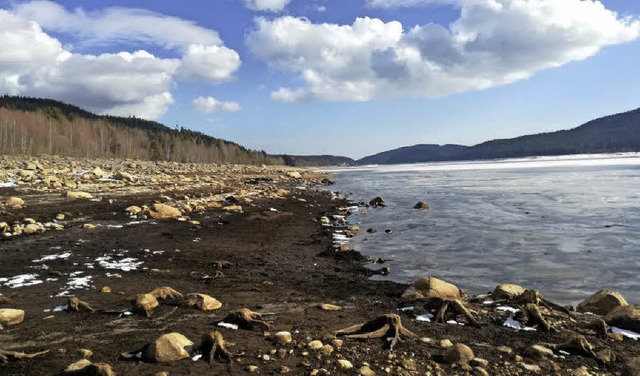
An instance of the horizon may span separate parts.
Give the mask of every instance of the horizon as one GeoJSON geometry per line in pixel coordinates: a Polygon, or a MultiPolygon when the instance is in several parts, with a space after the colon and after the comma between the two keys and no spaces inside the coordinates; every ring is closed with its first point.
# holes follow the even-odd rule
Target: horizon
{"type": "Polygon", "coordinates": [[[195,2],[186,8],[173,4],[148,1],[104,0],[86,5],[80,1],[0,1],[0,94],[48,97],[101,114],[132,116],[158,121],[171,128],[179,126],[272,154],[345,156],[355,159],[411,145],[425,144],[473,146],[486,141],[575,128],[591,120],[639,108],[634,99],[640,94],[640,4],[633,2],[574,0],[511,1],[425,0],[360,0],[346,3],[335,0],[228,0],[214,3],[195,2]]]}

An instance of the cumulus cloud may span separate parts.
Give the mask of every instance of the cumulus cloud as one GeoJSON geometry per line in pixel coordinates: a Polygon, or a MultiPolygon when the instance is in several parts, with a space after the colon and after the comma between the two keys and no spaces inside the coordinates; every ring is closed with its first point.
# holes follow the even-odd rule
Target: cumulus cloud
{"type": "Polygon", "coordinates": [[[231,80],[241,63],[238,53],[224,45],[215,31],[203,28],[187,21],[139,9],[123,8],[109,8],[99,12],[87,13],[80,9],[69,11],[58,4],[48,1],[35,1],[18,5],[12,10],[0,10],[0,92],[13,94],[49,97],[73,103],[98,113],[159,119],[173,102],[172,91],[179,80],[196,80],[217,83],[231,80]],[[48,34],[49,31],[64,35],[73,41],[73,46],[98,48],[122,43],[160,46],[173,58],[159,58],[142,49],[117,53],[87,54],[75,52],[73,47],[66,47],[57,39],[48,34]]]}
{"type": "Polygon", "coordinates": [[[291,0],[243,0],[246,7],[252,10],[256,11],[279,12],[284,10],[291,0]]]}
{"type": "MultiPolygon", "coordinates": [[[[620,18],[616,13],[606,9],[599,1],[583,0],[461,0],[461,17],[447,27],[428,23],[405,31],[399,22],[384,22],[378,19],[359,18],[351,25],[315,24],[306,19],[285,16],[272,20],[258,19],[254,30],[247,35],[246,43],[254,55],[276,69],[297,73],[303,85],[297,88],[283,87],[272,93],[272,99],[282,101],[361,101],[396,96],[417,96],[436,97],[467,91],[484,89],[525,79],[542,70],[581,60],[597,54],[603,47],[636,40],[640,35],[640,21],[636,18],[620,18]]],[[[381,0],[377,3],[408,3],[404,1],[381,0]]]]}
{"type": "Polygon", "coordinates": [[[199,97],[193,100],[193,104],[196,109],[201,112],[207,114],[214,112],[236,112],[241,110],[241,106],[236,102],[223,102],[216,99],[212,97],[199,97]]]}

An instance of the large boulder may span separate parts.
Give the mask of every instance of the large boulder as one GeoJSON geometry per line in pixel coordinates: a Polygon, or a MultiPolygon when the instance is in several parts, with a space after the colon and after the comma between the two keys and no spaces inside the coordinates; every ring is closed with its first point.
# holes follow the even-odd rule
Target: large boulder
{"type": "Polygon", "coordinates": [[[463,295],[462,291],[456,286],[434,277],[426,277],[419,279],[402,294],[402,300],[405,302],[411,302],[431,298],[437,298],[449,300],[461,299],[463,295]]]}
{"type": "Polygon", "coordinates": [[[216,299],[208,295],[196,293],[186,295],[186,301],[185,305],[189,307],[195,308],[204,311],[209,311],[216,310],[222,307],[222,303],[216,299]]]}
{"type": "Polygon", "coordinates": [[[604,289],[597,292],[579,304],[576,309],[580,312],[591,312],[600,315],[606,315],[614,309],[620,307],[629,305],[627,301],[617,292],[612,292],[604,289]]]}
{"type": "Polygon", "coordinates": [[[144,355],[147,361],[160,363],[177,361],[182,359],[189,358],[194,349],[194,343],[180,333],[170,333],[161,336],[149,345],[144,355]]]}
{"type": "Polygon", "coordinates": [[[630,330],[636,332],[640,332],[640,307],[631,305],[616,307],[605,316],[605,320],[607,324],[624,329],[630,330]]]}
{"type": "Polygon", "coordinates": [[[515,298],[525,292],[525,288],[519,285],[513,284],[501,284],[497,286],[491,294],[490,297],[495,300],[502,300],[515,298]]]}
{"type": "Polygon", "coordinates": [[[25,314],[25,311],[16,309],[0,309],[0,324],[4,326],[10,326],[19,324],[23,322],[25,314]]]}
{"type": "Polygon", "coordinates": [[[168,205],[156,203],[152,205],[149,211],[149,216],[154,219],[173,218],[179,217],[183,214],[178,209],[168,205]]]}

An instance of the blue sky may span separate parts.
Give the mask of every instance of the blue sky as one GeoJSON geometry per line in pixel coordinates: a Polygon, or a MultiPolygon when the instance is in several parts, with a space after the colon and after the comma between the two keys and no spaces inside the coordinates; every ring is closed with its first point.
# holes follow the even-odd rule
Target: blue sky
{"type": "Polygon", "coordinates": [[[393,148],[420,143],[445,143],[474,144],[487,140],[574,127],[594,118],[640,107],[640,1],[540,0],[228,0],[175,2],[169,0],[27,1],[0,1],[0,94],[43,96],[63,100],[100,113],[150,118],[171,126],[179,125],[272,153],[344,155],[357,158],[393,148]]]}

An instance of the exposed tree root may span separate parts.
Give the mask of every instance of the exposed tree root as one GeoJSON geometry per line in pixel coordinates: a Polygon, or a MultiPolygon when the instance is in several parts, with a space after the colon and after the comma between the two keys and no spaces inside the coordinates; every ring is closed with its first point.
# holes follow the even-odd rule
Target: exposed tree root
{"type": "Polygon", "coordinates": [[[370,321],[352,326],[339,330],[335,334],[338,336],[344,336],[347,338],[360,339],[385,338],[391,338],[388,344],[388,348],[391,349],[400,341],[403,335],[410,338],[416,338],[415,334],[407,329],[402,325],[400,316],[396,314],[388,314],[370,321]]]}
{"type": "Polygon", "coordinates": [[[170,287],[159,287],[148,293],[152,295],[157,299],[165,300],[172,299],[180,299],[184,296],[179,292],[170,287]]]}
{"type": "Polygon", "coordinates": [[[67,308],[68,312],[79,312],[84,311],[89,312],[93,312],[96,310],[93,308],[87,303],[83,301],[76,297],[72,297],[68,299],[68,301],[67,308]]]}
{"type": "Polygon", "coordinates": [[[448,313],[451,313],[455,319],[460,315],[464,316],[468,321],[470,325],[479,327],[480,325],[473,315],[473,311],[467,308],[462,301],[455,299],[451,300],[438,298],[430,298],[425,305],[425,308],[432,310],[437,310],[435,322],[445,323],[447,321],[446,317],[448,313]]]}
{"type": "Polygon", "coordinates": [[[236,355],[227,350],[226,346],[233,346],[234,344],[224,340],[222,334],[218,331],[214,331],[202,336],[201,351],[205,360],[212,364],[216,361],[224,362],[227,363],[231,361],[236,355]]]}
{"type": "Polygon", "coordinates": [[[0,350],[0,364],[5,364],[11,361],[26,359],[31,359],[41,355],[43,355],[49,352],[49,350],[44,351],[30,354],[19,352],[8,351],[0,350]]]}
{"type": "Polygon", "coordinates": [[[574,334],[565,342],[561,344],[557,344],[543,343],[542,345],[551,349],[558,351],[562,350],[570,353],[579,354],[597,359],[598,359],[597,355],[595,354],[593,345],[590,344],[584,336],[578,334],[574,334]]]}
{"type": "Polygon", "coordinates": [[[263,320],[262,314],[252,311],[246,308],[242,308],[240,309],[229,313],[222,321],[229,323],[235,324],[244,329],[252,330],[257,327],[267,331],[271,329],[271,323],[263,320]]]}

